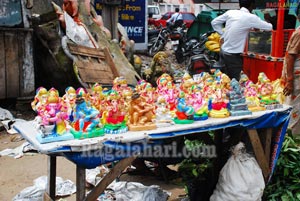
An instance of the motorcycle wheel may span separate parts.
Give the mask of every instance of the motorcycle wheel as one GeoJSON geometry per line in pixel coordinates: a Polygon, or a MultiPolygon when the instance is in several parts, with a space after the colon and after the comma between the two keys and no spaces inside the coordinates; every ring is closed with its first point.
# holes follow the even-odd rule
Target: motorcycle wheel
{"type": "Polygon", "coordinates": [[[154,55],[164,48],[164,43],[163,43],[158,40],[150,47],[150,48],[148,52],[149,56],[153,57],[154,55]]]}
{"type": "Polygon", "coordinates": [[[184,55],[183,57],[183,52],[182,47],[178,46],[176,52],[175,50],[175,55],[176,59],[179,64],[183,63],[185,60],[184,55]]]}

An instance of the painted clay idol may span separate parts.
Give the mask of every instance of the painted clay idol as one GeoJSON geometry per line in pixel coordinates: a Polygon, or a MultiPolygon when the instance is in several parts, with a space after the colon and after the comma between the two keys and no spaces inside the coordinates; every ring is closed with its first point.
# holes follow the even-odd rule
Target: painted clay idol
{"type": "Polygon", "coordinates": [[[145,99],[137,93],[133,93],[130,104],[129,113],[129,118],[128,127],[130,131],[150,130],[155,129],[156,125],[153,123],[153,119],[155,114],[155,107],[152,105],[147,103],[145,99]]]}
{"type": "Polygon", "coordinates": [[[125,118],[125,110],[124,112],[125,106],[123,101],[122,101],[120,96],[118,92],[114,90],[111,90],[107,98],[107,102],[106,111],[103,112],[103,114],[102,118],[104,119],[103,124],[104,122],[104,132],[106,133],[113,134],[117,134],[127,132],[128,129],[126,125],[125,118]]]}
{"type": "Polygon", "coordinates": [[[99,127],[100,120],[98,114],[99,116],[99,111],[93,107],[89,106],[83,97],[83,96],[78,95],[76,99],[76,105],[74,115],[74,122],[72,130],[71,128],[71,133],[73,134],[76,139],[88,138],[93,137],[102,136],[104,133],[103,129],[99,127]]]}
{"type": "Polygon", "coordinates": [[[40,130],[40,134],[36,136],[37,140],[41,143],[47,143],[51,142],[69,140],[74,139],[73,135],[67,132],[68,117],[67,110],[63,110],[60,98],[58,94],[58,91],[53,88],[51,88],[49,95],[47,99],[47,103],[45,109],[42,114],[41,112],[40,114],[41,120],[40,130]]]}
{"type": "Polygon", "coordinates": [[[185,94],[183,91],[181,91],[177,100],[176,111],[176,116],[174,120],[175,123],[178,124],[189,124],[194,122],[194,108],[190,105],[188,105],[186,101],[185,94]]]}
{"type": "Polygon", "coordinates": [[[230,116],[234,116],[248,115],[252,114],[252,112],[248,110],[247,104],[246,103],[246,99],[245,99],[243,90],[240,85],[238,81],[234,78],[233,78],[230,83],[230,87],[231,86],[229,93],[228,91],[229,101],[230,116]]]}

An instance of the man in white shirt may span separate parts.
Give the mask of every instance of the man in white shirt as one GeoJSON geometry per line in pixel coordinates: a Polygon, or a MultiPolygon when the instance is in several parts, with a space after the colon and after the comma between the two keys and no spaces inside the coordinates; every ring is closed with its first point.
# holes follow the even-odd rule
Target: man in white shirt
{"type": "Polygon", "coordinates": [[[239,0],[240,10],[230,10],[219,16],[212,21],[211,24],[214,30],[218,32],[221,36],[221,40],[224,42],[221,47],[220,58],[223,62],[225,66],[224,72],[231,78],[235,78],[239,80],[241,71],[243,67],[243,59],[240,53],[243,53],[248,35],[251,29],[259,29],[268,31],[272,30],[272,24],[262,20],[257,16],[251,13],[255,5],[255,0],[239,0]],[[223,25],[225,23],[225,30],[223,33],[223,25]]]}
{"type": "Polygon", "coordinates": [[[183,17],[181,13],[179,12],[180,10],[179,8],[175,8],[175,12],[167,21],[167,26],[170,28],[175,28],[181,26],[183,23],[183,17]]]}

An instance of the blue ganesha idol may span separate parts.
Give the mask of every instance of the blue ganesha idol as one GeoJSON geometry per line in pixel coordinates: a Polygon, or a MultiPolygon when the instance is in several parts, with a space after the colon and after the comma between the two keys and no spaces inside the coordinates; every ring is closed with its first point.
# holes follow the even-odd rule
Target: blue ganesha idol
{"type": "Polygon", "coordinates": [[[72,126],[71,132],[77,140],[78,139],[89,138],[94,137],[103,136],[104,132],[103,128],[99,127],[100,121],[99,115],[99,111],[95,108],[90,106],[91,105],[87,103],[84,97],[79,94],[76,98],[76,104],[74,114],[74,120],[72,126]]]}

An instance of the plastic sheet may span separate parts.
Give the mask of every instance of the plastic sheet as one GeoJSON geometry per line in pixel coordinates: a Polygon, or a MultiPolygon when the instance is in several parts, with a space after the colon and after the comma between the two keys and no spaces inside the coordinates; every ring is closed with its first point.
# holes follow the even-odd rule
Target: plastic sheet
{"type": "Polygon", "coordinates": [[[148,186],[144,186],[143,184],[135,182],[116,182],[113,187],[116,196],[116,200],[121,201],[129,201],[127,200],[134,201],[166,201],[170,195],[170,193],[161,189],[159,186],[155,185],[148,186]]]}
{"type": "MultiPolygon", "coordinates": [[[[13,198],[13,201],[39,201],[43,200],[43,195],[46,190],[47,184],[47,176],[42,176],[34,180],[34,185],[26,188],[24,189],[18,194],[13,198]]],[[[56,196],[65,196],[70,195],[76,192],[76,187],[74,183],[72,181],[68,180],[62,181],[64,180],[60,177],[56,177],[56,196]]]]}

